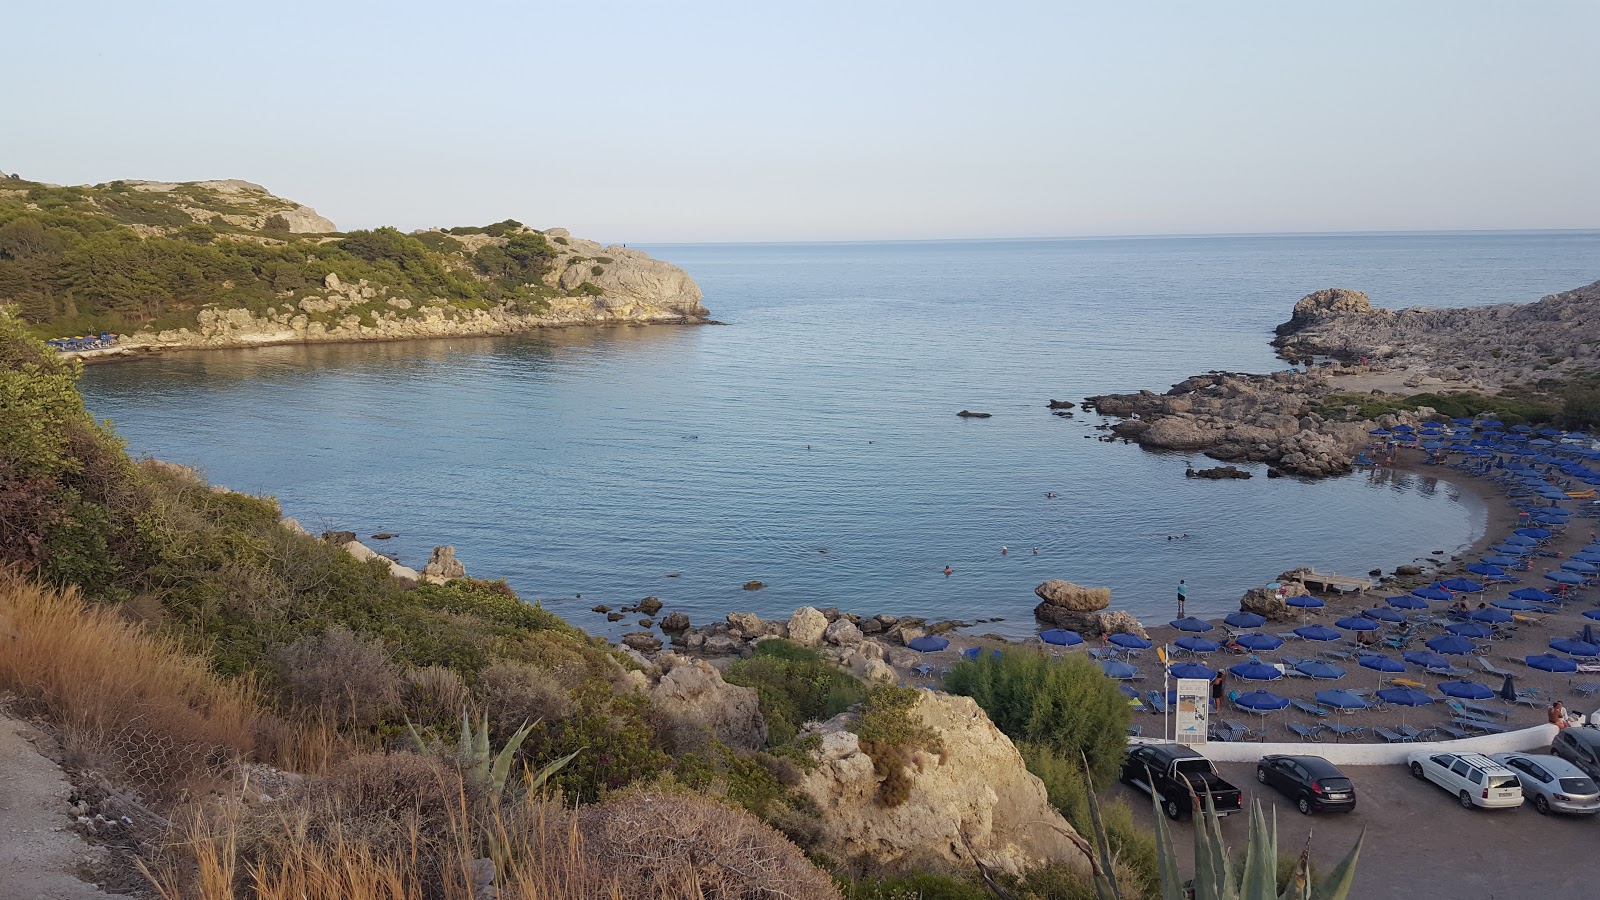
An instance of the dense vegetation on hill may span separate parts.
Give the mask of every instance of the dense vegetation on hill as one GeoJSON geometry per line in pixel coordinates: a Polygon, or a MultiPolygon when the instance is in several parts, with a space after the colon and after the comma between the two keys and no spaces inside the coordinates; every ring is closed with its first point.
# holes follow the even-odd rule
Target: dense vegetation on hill
{"type": "Polygon", "coordinates": [[[467,243],[438,231],[409,236],[391,228],[335,234],[292,234],[283,213],[265,213],[277,199],[260,192],[248,195],[255,205],[246,206],[235,196],[191,184],[156,192],[118,181],[92,187],[55,187],[17,181],[0,182],[0,303],[10,303],[41,337],[193,326],[197,311],[209,305],[248,309],[258,314],[299,301],[333,272],[346,282],[366,281],[419,303],[435,299],[459,308],[479,309],[503,305],[519,313],[539,313],[560,290],[545,283],[554,253],[545,235],[510,220],[487,227],[453,229],[459,235],[484,235],[492,240],[467,243]]]}

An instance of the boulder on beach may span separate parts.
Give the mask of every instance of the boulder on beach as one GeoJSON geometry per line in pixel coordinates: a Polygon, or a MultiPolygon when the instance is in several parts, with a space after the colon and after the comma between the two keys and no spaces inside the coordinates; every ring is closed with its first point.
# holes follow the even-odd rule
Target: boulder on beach
{"type": "Polygon", "coordinates": [[[747,639],[763,635],[769,633],[767,623],[754,613],[748,612],[735,612],[727,614],[726,619],[730,632],[747,639]]]}
{"type": "Polygon", "coordinates": [[[794,611],[788,624],[788,635],[790,640],[803,646],[815,646],[820,643],[826,630],[830,624],[822,612],[813,607],[805,606],[794,611]]]}
{"type": "Polygon", "coordinates": [[[829,644],[842,647],[849,647],[859,644],[863,637],[861,630],[849,619],[841,617],[830,624],[824,631],[823,638],[829,644]]]}
{"type": "Polygon", "coordinates": [[[1104,609],[1109,606],[1111,595],[1110,588],[1083,587],[1061,579],[1052,579],[1037,586],[1035,592],[1046,604],[1075,612],[1089,612],[1104,609]]]}

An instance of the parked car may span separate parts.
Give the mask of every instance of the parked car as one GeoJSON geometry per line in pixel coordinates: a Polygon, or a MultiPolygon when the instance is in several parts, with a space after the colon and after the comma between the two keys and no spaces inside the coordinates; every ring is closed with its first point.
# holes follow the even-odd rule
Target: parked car
{"type": "Polygon", "coordinates": [[[1600,814],[1600,786],[1575,765],[1559,757],[1549,755],[1509,752],[1491,755],[1491,759],[1501,763],[1517,775],[1525,798],[1531,798],[1535,809],[1542,814],[1553,812],[1584,815],[1600,814]]]}
{"type": "Polygon", "coordinates": [[[1408,755],[1408,765],[1414,777],[1433,782],[1456,796],[1463,807],[1513,808],[1521,805],[1524,799],[1518,778],[1511,770],[1482,754],[1433,753],[1418,751],[1408,755]]]}
{"type": "Polygon", "coordinates": [[[1315,756],[1267,755],[1258,762],[1256,774],[1258,782],[1276,789],[1295,802],[1300,812],[1308,815],[1314,812],[1333,811],[1350,812],[1356,808],[1356,796],[1353,783],[1343,772],[1326,759],[1315,756]]]}
{"type": "Polygon", "coordinates": [[[1592,779],[1600,781],[1600,728],[1586,726],[1563,729],[1552,742],[1551,753],[1575,765],[1592,779]]]}
{"type": "Polygon", "coordinates": [[[1242,793],[1219,776],[1208,759],[1188,747],[1171,744],[1146,744],[1130,748],[1121,770],[1120,779],[1123,783],[1144,790],[1155,798],[1169,818],[1176,820],[1193,813],[1196,809],[1205,810],[1207,796],[1218,815],[1225,816],[1243,810],[1242,793]]]}

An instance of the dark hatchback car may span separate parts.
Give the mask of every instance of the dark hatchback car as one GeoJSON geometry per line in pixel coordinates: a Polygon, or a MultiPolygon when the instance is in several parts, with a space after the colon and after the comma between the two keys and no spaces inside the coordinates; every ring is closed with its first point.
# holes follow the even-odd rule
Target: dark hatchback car
{"type": "Polygon", "coordinates": [[[1355,810],[1356,800],[1354,785],[1346,775],[1326,759],[1315,756],[1268,755],[1258,762],[1256,774],[1258,782],[1276,789],[1295,802],[1300,812],[1308,815],[1314,812],[1331,811],[1349,812],[1355,810]]]}

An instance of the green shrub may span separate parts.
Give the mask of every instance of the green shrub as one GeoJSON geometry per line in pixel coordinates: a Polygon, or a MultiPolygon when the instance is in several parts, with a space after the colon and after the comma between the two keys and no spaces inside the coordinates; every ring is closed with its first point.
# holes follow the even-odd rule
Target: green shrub
{"type": "Polygon", "coordinates": [[[911,782],[907,772],[916,751],[942,752],[943,748],[937,734],[919,720],[914,712],[922,693],[916,688],[879,685],[869,689],[852,726],[862,749],[873,761],[875,771],[880,778],[878,800],[886,807],[898,806],[909,797],[911,782]]]}
{"type": "Polygon", "coordinates": [[[757,643],[753,656],[730,665],[723,675],[728,683],[754,689],[769,730],[769,743],[774,747],[782,747],[794,741],[801,725],[808,721],[825,720],[846,710],[864,696],[861,683],[842,669],[813,651],[785,640],[770,640],[757,643]]]}
{"type": "Polygon", "coordinates": [[[600,296],[604,293],[603,289],[591,282],[586,281],[581,283],[570,292],[573,296],[600,296]]]}
{"type": "Polygon", "coordinates": [[[1056,660],[1031,651],[1006,650],[998,657],[985,653],[975,660],[960,660],[944,682],[948,691],[973,697],[999,729],[1014,740],[1044,744],[1065,758],[1087,757],[1095,782],[1108,783],[1115,778],[1126,750],[1126,735],[1131,715],[1125,697],[1086,655],[1072,654],[1056,660]]]}
{"type": "Polygon", "coordinates": [[[595,265],[590,267],[590,274],[597,277],[603,275],[605,271],[604,267],[600,265],[595,265]]]}
{"type": "Polygon", "coordinates": [[[837,881],[841,891],[848,900],[993,900],[995,895],[975,879],[963,878],[927,873],[918,873],[913,875],[866,878],[853,883],[843,880],[837,881]]]}
{"type": "Polygon", "coordinates": [[[274,213],[265,218],[262,225],[262,230],[266,231],[288,233],[291,227],[286,217],[280,214],[274,213]]]}

